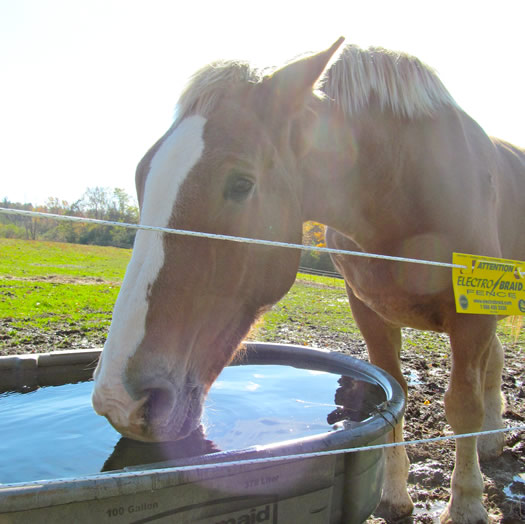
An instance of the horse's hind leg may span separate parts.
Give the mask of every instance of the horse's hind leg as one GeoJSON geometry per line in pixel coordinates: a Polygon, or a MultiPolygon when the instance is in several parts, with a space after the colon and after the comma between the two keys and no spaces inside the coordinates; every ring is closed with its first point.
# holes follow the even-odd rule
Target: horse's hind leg
{"type": "MultiPolygon", "coordinates": [[[[484,387],[484,404],[485,412],[482,430],[489,430],[500,429],[504,427],[502,416],[505,404],[503,396],[501,392],[502,372],[504,363],[504,355],[502,346],[497,336],[494,335],[490,348],[485,376],[484,387]]],[[[479,460],[489,460],[495,458],[500,455],[503,449],[505,439],[503,433],[495,434],[478,437],[477,447],[479,460]]]]}
{"type": "MultiPolygon", "coordinates": [[[[399,382],[407,397],[407,384],[402,374],[400,364],[401,336],[401,329],[386,323],[382,318],[355,297],[351,289],[347,285],[347,291],[354,318],[366,342],[371,362],[388,372],[399,382]]],[[[413,504],[407,490],[407,482],[409,466],[409,461],[404,446],[385,449],[385,472],[381,502],[374,514],[389,520],[394,520],[412,514],[413,504]]],[[[402,418],[389,436],[389,441],[403,442],[403,422],[402,418]]]]}
{"type": "MultiPolygon", "coordinates": [[[[453,318],[449,331],[453,360],[449,387],[445,395],[445,410],[448,421],[456,435],[481,431],[484,421],[485,385],[492,385],[489,380],[494,378],[492,374],[487,372],[488,360],[497,359],[497,350],[494,342],[496,322],[494,318],[469,315],[455,316],[453,318]]],[[[451,482],[451,498],[445,511],[441,516],[441,523],[470,524],[488,521],[488,517],[481,501],[483,490],[483,480],[479,466],[476,444],[476,437],[456,438],[456,461],[451,482]]],[[[493,394],[488,396],[493,400],[493,394]]]]}

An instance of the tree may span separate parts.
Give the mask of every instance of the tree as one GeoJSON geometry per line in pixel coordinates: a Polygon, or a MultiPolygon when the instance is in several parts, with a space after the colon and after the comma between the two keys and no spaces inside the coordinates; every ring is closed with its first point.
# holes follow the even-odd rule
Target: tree
{"type": "MultiPolygon", "coordinates": [[[[34,240],[39,237],[46,240],[88,244],[109,245],[128,248],[133,246],[135,231],[124,228],[58,221],[53,219],[7,215],[0,215],[0,236],[12,238],[26,238],[34,240]]],[[[133,199],[122,188],[111,188],[95,187],[87,188],[82,198],[71,204],[56,197],[49,197],[44,205],[35,207],[31,204],[11,203],[6,197],[2,203],[2,207],[21,209],[36,210],[60,215],[79,216],[119,222],[137,223],[139,215],[138,208],[133,199]]]]}
{"type": "Polygon", "coordinates": [[[91,188],[87,188],[82,199],[84,206],[85,215],[91,218],[100,219],[107,219],[108,217],[111,206],[111,194],[109,188],[98,187],[91,188]]]}
{"type": "Polygon", "coordinates": [[[312,221],[308,221],[303,224],[303,243],[306,245],[311,245],[319,247],[326,247],[324,236],[325,230],[325,226],[317,222],[312,221]]]}
{"type": "MultiPolygon", "coordinates": [[[[303,267],[328,271],[335,271],[335,269],[328,253],[312,251],[302,251],[300,264],[303,267]]],[[[325,230],[325,225],[312,221],[303,223],[303,243],[306,245],[310,245],[318,247],[326,247],[324,236],[325,230]]]]}

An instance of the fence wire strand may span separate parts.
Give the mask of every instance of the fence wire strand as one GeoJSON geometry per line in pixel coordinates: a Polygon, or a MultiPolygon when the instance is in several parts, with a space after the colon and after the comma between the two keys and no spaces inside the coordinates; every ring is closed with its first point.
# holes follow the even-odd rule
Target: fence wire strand
{"type": "MultiPolygon", "coordinates": [[[[362,257],[451,268],[467,268],[464,265],[385,255],[297,244],[209,233],[169,228],[150,225],[126,223],[82,217],[7,208],[0,207],[0,214],[8,214],[38,218],[43,218],[105,226],[111,226],[137,230],[153,231],[170,234],[253,244],[268,246],[321,252],[362,257]]],[[[418,445],[462,438],[468,438],[514,431],[525,431],[525,425],[464,434],[445,436],[416,440],[389,443],[376,445],[282,456],[240,460],[217,463],[174,467],[173,470],[184,471],[206,468],[226,467],[292,460],[308,459],[317,457],[376,450],[413,445],[418,445]]]]}
{"type": "Polygon", "coordinates": [[[85,223],[103,226],[112,226],[138,230],[153,231],[170,234],[236,242],[309,251],[313,251],[378,259],[451,268],[455,268],[468,269],[464,265],[410,258],[338,249],[258,239],[178,229],[150,225],[138,224],[134,224],[89,218],[38,212],[34,211],[5,208],[0,208],[0,214],[9,214],[39,218],[44,218],[81,223],[85,223]]]}

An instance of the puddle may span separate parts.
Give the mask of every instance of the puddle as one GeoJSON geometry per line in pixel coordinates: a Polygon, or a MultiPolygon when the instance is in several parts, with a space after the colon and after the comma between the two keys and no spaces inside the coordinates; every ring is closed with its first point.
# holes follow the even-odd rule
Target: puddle
{"type": "Polygon", "coordinates": [[[443,501],[435,501],[433,502],[427,502],[423,503],[419,502],[414,505],[413,516],[422,516],[426,519],[431,519],[431,521],[425,520],[425,522],[432,522],[432,524],[440,524],[440,518],[441,513],[445,510],[447,503],[443,501]]]}
{"type": "Polygon", "coordinates": [[[408,386],[416,386],[422,384],[422,382],[420,379],[419,373],[415,370],[411,369],[407,369],[402,372],[407,382],[408,386]]]}
{"type": "Polygon", "coordinates": [[[525,473],[521,473],[514,476],[512,482],[503,489],[505,496],[510,500],[517,502],[523,502],[525,499],[525,473]]]}

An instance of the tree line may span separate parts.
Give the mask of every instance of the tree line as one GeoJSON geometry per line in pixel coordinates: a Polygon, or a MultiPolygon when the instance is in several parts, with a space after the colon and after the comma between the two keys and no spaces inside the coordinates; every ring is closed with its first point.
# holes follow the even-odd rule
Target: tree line
{"type": "MultiPolygon", "coordinates": [[[[39,240],[129,248],[133,246],[136,231],[119,227],[70,222],[52,219],[0,214],[0,237],[39,240]]],[[[30,203],[12,202],[6,198],[0,203],[0,207],[35,211],[129,223],[138,223],[139,211],[135,199],[129,196],[123,189],[102,187],[86,188],[86,190],[80,199],[72,203],[53,197],[48,198],[44,205],[34,205],[30,203]]],[[[328,254],[303,250],[300,266],[321,270],[334,271],[333,265],[328,254]]],[[[324,247],[324,225],[314,222],[306,222],[303,226],[303,243],[320,247],[324,247]]]]}
{"type": "MultiPolygon", "coordinates": [[[[34,240],[41,240],[129,248],[133,246],[135,231],[118,227],[61,221],[52,219],[1,214],[0,219],[0,237],[9,238],[20,238],[34,240]]],[[[138,223],[139,212],[135,201],[123,189],[117,188],[93,187],[86,190],[81,198],[72,203],[51,196],[43,205],[34,205],[30,203],[12,202],[6,198],[0,203],[1,207],[27,210],[64,215],[92,218],[117,222],[138,223]]]]}

